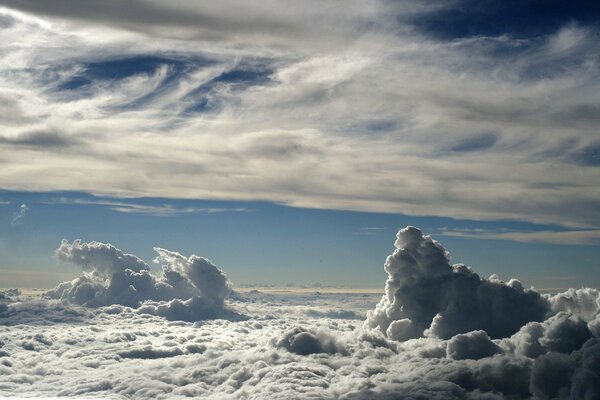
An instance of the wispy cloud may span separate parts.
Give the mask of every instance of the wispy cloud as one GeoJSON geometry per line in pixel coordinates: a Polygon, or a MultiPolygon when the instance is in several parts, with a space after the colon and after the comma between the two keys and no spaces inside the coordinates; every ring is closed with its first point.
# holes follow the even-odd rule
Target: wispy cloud
{"type": "Polygon", "coordinates": [[[358,235],[374,235],[378,233],[378,232],[383,230],[386,228],[378,227],[362,227],[353,232],[353,234],[358,235]]]}
{"type": "Polygon", "coordinates": [[[98,200],[62,198],[51,201],[47,201],[47,203],[69,204],[80,205],[95,205],[105,207],[114,211],[125,213],[139,214],[143,214],[162,217],[172,216],[184,214],[208,214],[228,212],[253,212],[253,209],[241,207],[228,208],[220,207],[179,207],[169,204],[151,205],[120,201],[96,199],[98,200]]]}
{"type": "Polygon", "coordinates": [[[18,210],[13,214],[11,222],[11,225],[15,226],[20,225],[21,225],[29,209],[27,205],[23,203],[24,204],[21,204],[18,210]]]}
{"type": "Polygon", "coordinates": [[[442,229],[441,235],[448,236],[490,240],[508,240],[529,243],[573,244],[578,245],[600,245],[600,230],[573,230],[553,231],[549,230],[537,231],[518,231],[474,229],[456,229],[452,230],[446,229],[442,229]]]}
{"type": "MultiPolygon", "coordinates": [[[[126,10],[112,2],[53,3],[0,0],[3,29],[0,66],[0,114],[4,116],[0,155],[4,162],[0,177],[0,188],[37,191],[74,190],[107,196],[250,200],[265,200],[294,206],[441,216],[466,219],[514,219],[594,230],[600,228],[600,187],[591,184],[600,178],[596,154],[600,96],[600,46],[595,28],[576,22],[555,23],[540,36],[489,33],[469,36],[431,33],[431,25],[415,27],[411,19],[430,15],[439,5],[424,5],[419,2],[341,2],[300,4],[224,2],[134,3],[126,10]]],[[[114,205],[114,209],[130,213],[143,208],[114,205]]]]}

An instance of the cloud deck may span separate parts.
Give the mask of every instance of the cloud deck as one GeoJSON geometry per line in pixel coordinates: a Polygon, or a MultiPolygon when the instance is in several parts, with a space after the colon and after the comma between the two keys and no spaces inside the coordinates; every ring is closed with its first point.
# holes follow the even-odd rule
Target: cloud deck
{"type": "Polygon", "coordinates": [[[456,399],[595,399],[600,393],[600,293],[595,289],[572,289],[552,296],[523,288],[516,279],[504,284],[496,275],[484,280],[463,264],[451,266],[449,253],[435,240],[410,226],[397,233],[396,249],[384,265],[389,275],[384,296],[369,294],[232,292],[225,274],[206,259],[196,256],[187,257],[159,248],[157,261],[166,263],[158,276],[153,275],[145,262],[106,243],[63,242],[56,252],[60,258],[78,265],[85,271],[84,276],[49,292],[41,299],[21,299],[19,290],[3,291],[0,300],[0,396],[112,396],[128,398],[167,398],[197,396],[220,399],[267,398],[365,399],[369,398],[456,399]],[[146,273],[147,292],[136,279],[122,290],[114,289],[114,280],[146,273]],[[102,300],[72,294],[75,287],[102,300]],[[168,296],[155,298],[159,284],[168,296]],[[172,288],[181,283],[181,300],[172,288]]]}

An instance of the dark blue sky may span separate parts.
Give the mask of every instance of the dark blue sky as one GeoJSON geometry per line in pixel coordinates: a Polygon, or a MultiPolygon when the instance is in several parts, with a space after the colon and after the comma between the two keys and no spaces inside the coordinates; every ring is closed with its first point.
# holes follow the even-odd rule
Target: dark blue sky
{"type": "Polygon", "coordinates": [[[436,6],[433,10],[419,14],[411,18],[411,22],[419,29],[429,35],[448,40],[471,37],[508,35],[524,38],[529,38],[553,33],[565,25],[574,23],[591,26],[598,29],[600,21],[600,3],[596,1],[584,0],[565,1],[561,0],[490,0],[486,1],[470,0],[447,0],[430,2],[436,6]]]}

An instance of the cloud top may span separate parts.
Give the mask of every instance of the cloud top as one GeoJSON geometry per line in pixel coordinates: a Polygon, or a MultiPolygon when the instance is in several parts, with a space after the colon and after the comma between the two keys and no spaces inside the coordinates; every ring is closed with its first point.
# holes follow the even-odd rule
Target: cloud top
{"type": "Polygon", "coordinates": [[[60,261],[76,264],[86,273],[70,282],[65,282],[45,294],[50,298],[65,299],[76,304],[95,307],[117,304],[137,308],[145,302],[154,302],[141,308],[141,312],[164,316],[169,319],[175,319],[179,316],[185,320],[215,318],[224,312],[224,302],[231,292],[231,285],[224,272],[207,259],[194,255],[187,258],[179,253],[156,247],[157,257],[155,261],[164,263],[158,276],[151,273],[149,265],[135,255],[125,253],[111,244],[96,242],[83,242],[76,240],[70,243],[64,239],[55,253],[60,261]]]}
{"type": "Polygon", "coordinates": [[[384,295],[374,310],[369,311],[365,327],[379,330],[391,339],[404,340],[425,336],[447,338],[474,330],[483,330],[492,338],[508,337],[517,331],[526,323],[532,321],[543,321],[550,308],[549,302],[535,291],[523,288],[519,281],[513,279],[507,283],[501,281],[497,278],[483,279],[464,264],[450,265],[450,254],[437,242],[414,227],[406,227],[398,232],[394,253],[387,258],[384,267],[388,275],[384,295]]]}
{"type": "Polygon", "coordinates": [[[392,399],[596,399],[600,393],[600,291],[588,288],[572,289],[553,295],[542,295],[533,290],[525,290],[515,279],[505,283],[494,276],[484,280],[464,265],[450,265],[450,256],[443,246],[416,228],[408,226],[398,232],[395,251],[384,263],[388,276],[385,296],[282,292],[239,292],[229,297],[231,286],[223,272],[208,260],[156,247],[160,273],[153,274],[140,259],[105,243],[62,242],[59,250],[65,259],[83,268],[84,275],[49,292],[55,299],[28,299],[29,294],[13,290],[0,291],[0,396],[86,396],[239,398],[392,399]],[[364,326],[357,326],[355,317],[369,310],[364,326]]]}

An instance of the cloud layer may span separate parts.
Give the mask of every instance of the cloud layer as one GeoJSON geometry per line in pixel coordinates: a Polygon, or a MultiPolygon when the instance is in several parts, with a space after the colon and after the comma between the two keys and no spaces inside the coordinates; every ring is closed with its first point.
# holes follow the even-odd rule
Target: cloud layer
{"type": "Polygon", "coordinates": [[[260,5],[226,1],[221,3],[133,1],[125,8],[114,2],[54,2],[0,1],[4,40],[0,48],[0,113],[3,117],[1,188],[24,190],[77,190],[112,196],[117,195],[215,199],[266,200],[298,206],[391,212],[475,219],[507,218],[597,229],[600,225],[598,202],[598,155],[599,54],[597,12],[575,5],[545,7],[539,1],[490,3],[484,11],[467,1],[424,4],[406,1],[336,2],[293,5],[262,1],[260,5]],[[486,31],[480,21],[504,21],[486,25],[495,29],[486,31]],[[448,27],[465,27],[466,31],[450,32],[448,27]]]}
{"type": "Polygon", "coordinates": [[[69,290],[91,284],[100,301],[81,303],[72,293],[56,299],[34,297],[16,290],[0,291],[0,396],[120,396],[139,399],[196,397],[226,399],[246,398],[395,399],[595,399],[600,392],[600,291],[588,288],[574,289],[548,296],[521,287],[515,279],[506,284],[494,277],[482,280],[467,266],[450,266],[448,253],[439,243],[412,226],[398,232],[395,251],[384,264],[389,276],[383,298],[370,294],[240,291],[228,296],[231,290],[224,274],[207,260],[197,256],[186,257],[157,247],[157,261],[164,264],[161,274],[154,276],[142,260],[105,243],[62,242],[56,253],[64,260],[78,264],[87,274],[67,285],[69,290]],[[132,292],[148,294],[166,293],[173,298],[133,297],[138,303],[128,306],[132,292]],[[513,321],[506,321],[508,299],[512,305],[513,321]],[[138,280],[143,275],[149,284],[145,290],[138,280]],[[111,287],[132,287],[121,292],[111,287]],[[364,325],[355,318],[366,315],[364,325]],[[439,293],[431,293],[431,284],[439,293]]]}

